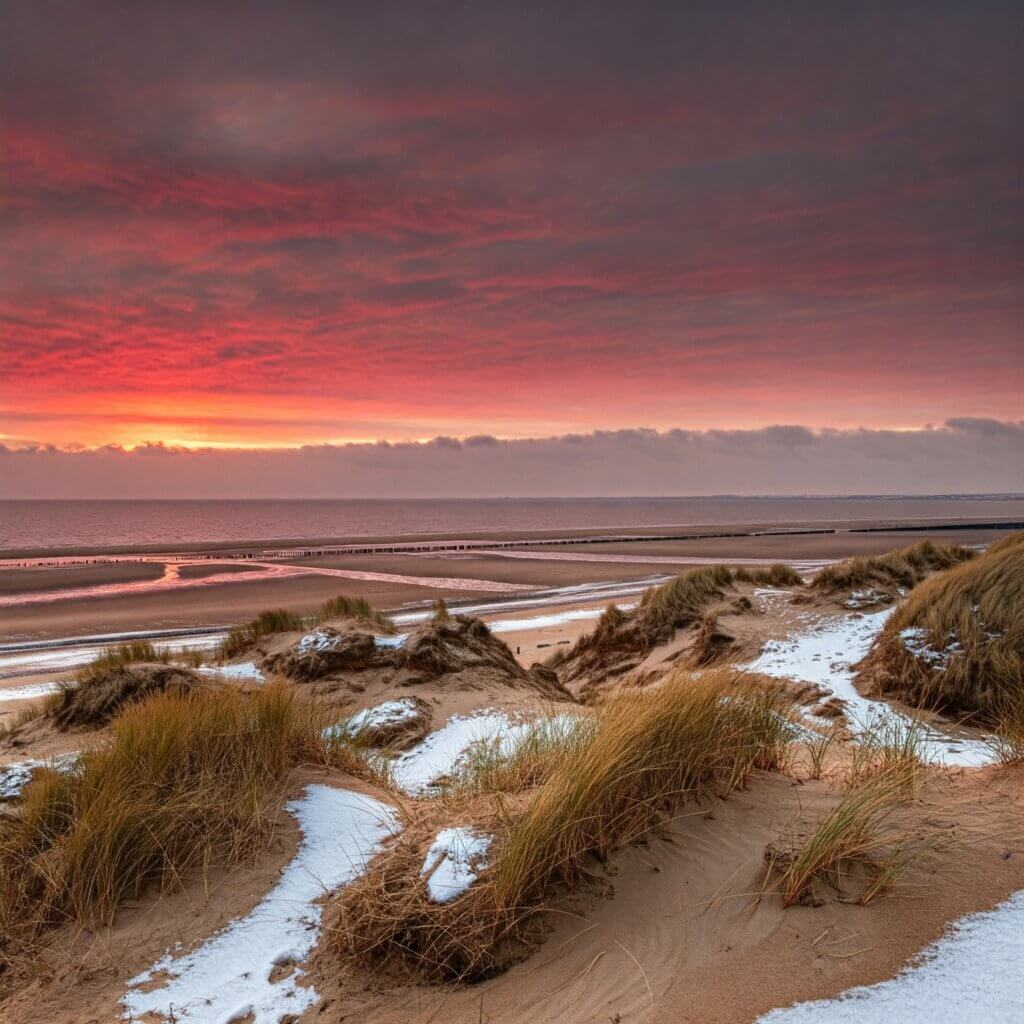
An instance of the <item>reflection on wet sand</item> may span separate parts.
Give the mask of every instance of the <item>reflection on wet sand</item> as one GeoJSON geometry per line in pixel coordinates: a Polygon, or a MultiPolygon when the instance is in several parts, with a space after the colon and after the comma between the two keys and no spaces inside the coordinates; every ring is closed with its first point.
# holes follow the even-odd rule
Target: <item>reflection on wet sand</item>
{"type": "MultiPolygon", "coordinates": [[[[453,577],[430,577],[313,566],[299,566],[266,562],[246,562],[252,569],[215,573],[199,577],[181,577],[181,566],[197,564],[209,565],[211,560],[166,560],[163,575],[157,579],[97,584],[81,587],[13,594],[0,596],[0,607],[89,598],[114,597],[171,590],[188,589],[236,583],[249,583],[317,575],[364,581],[399,584],[435,589],[490,593],[512,593],[534,590],[535,586],[477,579],[453,577]]],[[[223,564],[237,566],[237,561],[225,559],[223,564]]]]}

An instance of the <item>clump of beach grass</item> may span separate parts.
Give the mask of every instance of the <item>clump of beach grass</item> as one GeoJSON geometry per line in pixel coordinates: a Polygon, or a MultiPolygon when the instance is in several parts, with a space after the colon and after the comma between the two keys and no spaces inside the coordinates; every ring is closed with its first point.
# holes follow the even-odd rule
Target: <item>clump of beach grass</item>
{"type": "Polygon", "coordinates": [[[892,827],[893,815],[903,799],[904,779],[897,775],[878,774],[867,783],[849,792],[833,810],[821,819],[805,839],[790,841],[788,847],[769,846],[766,852],[766,869],[764,893],[774,890],[780,893],[785,907],[807,900],[815,879],[829,880],[841,894],[857,865],[867,873],[856,902],[867,903],[893,886],[916,859],[943,839],[946,834],[941,830],[899,830],[892,827]]]}
{"type": "Polygon", "coordinates": [[[87,665],[77,673],[76,677],[80,682],[93,676],[98,676],[131,664],[144,663],[169,663],[171,654],[165,650],[158,651],[150,641],[136,640],[107,648],[87,665]]]}
{"type": "Polygon", "coordinates": [[[110,921],[119,903],[152,884],[164,890],[178,886],[188,869],[213,863],[236,864],[260,848],[279,811],[289,769],[303,763],[355,768],[359,755],[324,734],[323,710],[298,698],[287,685],[272,683],[249,695],[230,689],[160,694],[126,709],[113,723],[109,736],[68,771],[43,769],[26,786],[16,804],[16,814],[0,823],[0,965],[11,960],[20,944],[31,941],[49,928],[69,921],[92,926],[110,921]]]}
{"type": "Polygon", "coordinates": [[[850,749],[850,758],[846,774],[846,783],[852,789],[869,785],[879,778],[886,779],[892,791],[905,801],[913,800],[917,795],[925,771],[923,726],[918,718],[886,713],[860,729],[850,749]]]}
{"type": "Polygon", "coordinates": [[[314,614],[305,616],[283,609],[265,610],[249,621],[233,627],[216,652],[216,657],[223,660],[238,656],[248,650],[262,638],[280,633],[304,630],[334,618],[349,618],[386,632],[394,632],[395,624],[387,613],[377,608],[364,598],[337,595],[324,603],[314,614]]]}
{"type": "Polygon", "coordinates": [[[814,780],[822,778],[829,753],[835,744],[838,737],[838,728],[833,725],[821,732],[812,732],[805,739],[803,744],[807,752],[809,764],[809,777],[814,780]]]}
{"type": "Polygon", "coordinates": [[[732,570],[722,564],[693,569],[663,584],[646,590],[636,608],[626,612],[612,603],[606,608],[592,632],[582,635],[571,648],[548,659],[547,666],[558,670],[562,677],[570,679],[586,677],[591,682],[616,668],[617,664],[636,654],[644,655],[657,645],[670,641],[678,629],[695,625],[700,621],[711,603],[721,599],[733,580],[732,570]]]}
{"type": "Polygon", "coordinates": [[[321,622],[334,618],[349,618],[366,622],[387,631],[393,631],[395,627],[393,620],[383,611],[377,608],[364,598],[339,595],[323,603],[316,616],[316,621],[321,622]]]}
{"type": "Polygon", "coordinates": [[[869,555],[856,556],[824,567],[811,579],[811,587],[818,591],[831,594],[855,588],[878,587],[886,590],[896,588],[911,589],[931,573],[953,567],[974,558],[974,550],[958,545],[948,545],[926,540],[879,556],[869,555]]]}
{"type": "Polygon", "coordinates": [[[1008,767],[1024,766],[1024,692],[1014,697],[1005,697],[997,707],[994,719],[994,729],[989,743],[999,763],[1008,767]]]}
{"type": "MultiPolygon", "coordinates": [[[[681,803],[724,793],[743,785],[754,770],[780,768],[793,731],[779,691],[758,686],[740,673],[711,669],[699,675],[679,672],[649,691],[622,690],[600,708],[589,731],[567,738],[561,756],[544,748],[545,777],[521,809],[500,800],[492,821],[493,858],[473,886],[448,903],[431,903],[419,873],[423,857],[422,840],[407,834],[376,860],[364,877],[338,895],[330,936],[331,949],[344,961],[367,965],[396,962],[432,980],[479,979],[500,970],[512,950],[526,941],[536,916],[557,893],[576,886],[589,875],[588,863],[668,825],[681,803]]],[[[498,776],[490,764],[476,775],[493,787],[498,776]]]]}
{"type": "Polygon", "coordinates": [[[59,689],[45,698],[38,713],[57,720],[61,725],[102,725],[127,704],[145,697],[170,685],[187,686],[194,680],[190,674],[169,668],[171,657],[167,650],[159,650],[149,641],[137,640],[106,648],[91,662],[76,672],[73,680],[60,681],[59,689]]]}
{"type": "Polygon", "coordinates": [[[722,597],[723,589],[733,583],[733,574],[724,564],[691,570],[662,585],[646,590],[635,613],[636,624],[643,638],[652,646],[670,636],[677,627],[691,624],[699,619],[708,603],[722,597]]]}
{"type": "Polygon", "coordinates": [[[799,574],[791,566],[781,563],[775,563],[766,568],[750,568],[741,566],[733,570],[733,576],[736,581],[763,586],[778,587],[789,587],[802,585],[803,581],[799,574]]]}
{"type": "Polygon", "coordinates": [[[129,653],[117,652],[101,657],[78,673],[73,681],[62,682],[59,689],[44,700],[43,713],[60,727],[84,727],[95,728],[106,724],[126,707],[161,692],[183,693],[199,687],[203,681],[195,673],[184,667],[170,663],[169,656],[153,662],[136,650],[133,658],[129,653]]]}
{"type": "Polygon", "coordinates": [[[54,694],[49,694],[42,703],[26,707],[19,710],[0,726],[0,740],[16,733],[27,725],[43,716],[46,712],[47,702],[53,700],[54,694]]]}
{"type": "Polygon", "coordinates": [[[493,875],[508,904],[517,904],[548,891],[553,883],[572,884],[580,879],[586,857],[593,854],[603,859],[616,847],[634,841],[665,821],[665,808],[688,798],[700,799],[710,792],[727,792],[744,784],[754,768],[775,769],[781,767],[792,728],[783,712],[783,697],[771,689],[751,685],[742,674],[720,670],[702,674],[676,673],[655,689],[645,691],[623,690],[604,706],[590,744],[540,789],[528,811],[509,833],[493,875]]]}
{"type": "Polygon", "coordinates": [[[220,658],[231,658],[243,653],[264,637],[283,632],[296,631],[306,628],[307,620],[300,616],[284,609],[263,611],[248,622],[232,628],[220,646],[217,653],[220,658]]]}
{"type": "Polygon", "coordinates": [[[207,663],[207,652],[200,649],[192,648],[184,648],[173,651],[172,659],[177,663],[189,668],[196,669],[207,663]]]}
{"type": "Polygon", "coordinates": [[[446,625],[451,619],[451,614],[444,599],[439,598],[434,601],[432,606],[431,621],[433,625],[438,626],[446,625]]]}
{"type": "Polygon", "coordinates": [[[690,668],[703,668],[725,659],[733,648],[735,637],[721,629],[717,613],[708,611],[703,617],[687,655],[686,666],[690,668]]]}
{"type": "Polygon", "coordinates": [[[860,682],[868,688],[917,706],[968,716],[983,724],[996,724],[1017,701],[1024,699],[1024,533],[1017,533],[992,546],[983,555],[931,577],[913,590],[888,619],[861,669],[860,682]]]}

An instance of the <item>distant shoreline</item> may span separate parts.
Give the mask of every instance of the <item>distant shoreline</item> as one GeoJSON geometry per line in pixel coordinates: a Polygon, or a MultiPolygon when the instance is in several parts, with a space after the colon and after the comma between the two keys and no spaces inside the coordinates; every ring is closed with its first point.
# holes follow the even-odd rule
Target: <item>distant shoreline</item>
{"type": "Polygon", "coordinates": [[[116,545],[95,548],[75,547],[0,549],[2,568],[20,568],[19,559],[28,562],[51,559],[56,563],[70,563],[71,559],[86,564],[128,560],[125,556],[138,555],[143,562],[163,557],[251,559],[328,557],[349,554],[391,554],[472,550],[493,547],[671,541],[846,533],[902,533],[973,530],[1024,530],[1024,517],[1001,519],[945,516],[933,518],[852,520],[839,524],[795,523],[785,527],[775,523],[754,524],[737,530],[736,525],[641,527],[625,532],[610,533],[605,528],[582,528],[574,530],[512,532],[464,531],[465,536],[452,534],[408,534],[369,538],[364,535],[353,537],[293,538],[198,542],[169,548],[162,545],[116,545]]]}
{"type": "Polygon", "coordinates": [[[378,607],[401,608],[442,597],[453,602],[479,598],[479,592],[614,584],[679,573],[689,566],[719,562],[731,564],[811,563],[865,553],[880,553],[925,539],[983,547],[1021,524],[1020,520],[946,516],[928,521],[887,522],[866,519],[810,526],[763,524],[668,531],[664,528],[565,530],[509,531],[489,535],[400,538],[405,544],[380,538],[351,545],[258,545],[245,552],[229,545],[193,545],[193,552],[43,556],[30,567],[0,561],[0,641],[15,642],[136,630],[221,626],[242,621],[267,608],[284,608],[306,614],[340,592],[365,598],[378,607]]]}

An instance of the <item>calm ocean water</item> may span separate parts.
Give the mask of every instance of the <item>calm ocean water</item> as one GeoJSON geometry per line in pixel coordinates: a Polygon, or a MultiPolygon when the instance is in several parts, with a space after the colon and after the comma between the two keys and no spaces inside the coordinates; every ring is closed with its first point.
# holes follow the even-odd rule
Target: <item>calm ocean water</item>
{"type": "Polygon", "coordinates": [[[708,497],[698,498],[418,500],[0,501],[0,549],[106,548],[115,546],[156,545],[169,549],[177,545],[246,541],[371,538],[384,536],[441,533],[461,535],[484,531],[520,532],[596,528],[602,529],[766,523],[782,524],[914,518],[1024,517],[1024,500],[1017,498],[860,498],[790,498],[708,497]]]}

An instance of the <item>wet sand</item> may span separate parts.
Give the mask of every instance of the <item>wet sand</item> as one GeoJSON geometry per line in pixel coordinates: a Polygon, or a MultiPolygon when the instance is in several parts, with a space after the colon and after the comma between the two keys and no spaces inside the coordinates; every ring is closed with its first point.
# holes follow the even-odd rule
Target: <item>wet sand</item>
{"type": "Polygon", "coordinates": [[[0,640],[35,639],[148,629],[172,628],[196,625],[228,625],[248,619],[263,609],[282,607],[301,613],[311,612],[327,599],[340,593],[359,594],[381,607],[395,607],[411,600],[421,600],[438,596],[448,598],[469,596],[461,592],[425,591],[419,588],[363,583],[357,587],[344,585],[347,581],[319,576],[306,576],[252,583],[223,584],[178,592],[172,590],[118,597],[107,597],[0,608],[0,640]]]}
{"type": "Polygon", "coordinates": [[[62,568],[0,569],[0,596],[32,593],[41,590],[56,590],[98,585],[159,579],[163,572],[163,565],[158,562],[117,562],[94,564],[62,568]]]}
{"type": "MultiPolygon", "coordinates": [[[[560,545],[480,551],[345,555],[328,557],[274,559],[273,566],[362,572],[418,578],[489,581],[496,585],[537,588],[616,580],[636,580],[655,573],[684,572],[687,558],[811,562],[857,554],[882,552],[927,538],[967,544],[989,544],[1006,532],[980,529],[916,533],[901,532],[800,534],[560,545]]],[[[342,593],[364,597],[378,606],[391,609],[437,598],[456,600],[479,596],[475,589],[438,585],[427,586],[399,580],[354,579],[328,575],[307,575],[279,578],[226,580],[208,585],[0,606],[0,642],[147,629],[234,624],[267,608],[282,607],[308,613],[329,597],[342,593]]],[[[164,570],[160,560],[30,569],[0,569],[0,596],[59,590],[96,584],[125,583],[156,580],[164,570]]],[[[233,563],[213,562],[178,567],[183,581],[260,571],[249,560],[233,563]]]]}

